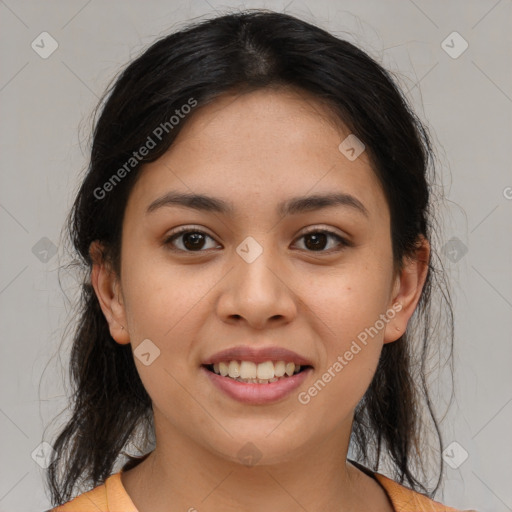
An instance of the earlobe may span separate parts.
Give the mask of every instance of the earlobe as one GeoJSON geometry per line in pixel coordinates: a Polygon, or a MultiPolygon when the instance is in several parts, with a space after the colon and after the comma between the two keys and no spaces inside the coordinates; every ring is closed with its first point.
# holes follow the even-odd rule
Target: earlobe
{"type": "Polygon", "coordinates": [[[403,335],[407,327],[407,325],[417,306],[427,277],[430,258],[430,246],[426,237],[420,236],[414,256],[406,258],[402,269],[395,279],[390,306],[396,313],[386,326],[384,334],[384,343],[394,342],[403,335]]]}
{"type": "Polygon", "coordinates": [[[128,344],[130,341],[129,334],[126,328],[126,316],[124,306],[120,298],[121,295],[119,282],[115,274],[109,267],[102,255],[101,247],[98,241],[94,241],[90,246],[89,253],[93,262],[91,273],[91,283],[94,288],[96,295],[103,313],[109,325],[110,334],[115,341],[120,344],[128,344]]]}

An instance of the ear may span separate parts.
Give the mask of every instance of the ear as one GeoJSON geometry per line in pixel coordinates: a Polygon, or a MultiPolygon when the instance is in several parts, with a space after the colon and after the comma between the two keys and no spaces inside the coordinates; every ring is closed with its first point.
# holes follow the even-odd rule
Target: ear
{"type": "Polygon", "coordinates": [[[115,273],[111,270],[108,264],[103,257],[101,244],[97,240],[90,244],[89,253],[93,261],[93,265],[91,273],[91,281],[102,310],[105,317],[109,325],[110,334],[115,341],[120,344],[128,344],[130,340],[127,328],[125,309],[122,300],[121,288],[115,273]]]}
{"type": "Polygon", "coordinates": [[[396,277],[394,282],[391,303],[390,301],[388,312],[394,311],[395,315],[390,319],[386,326],[384,334],[384,344],[395,341],[404,334],[409,320],[413,314],[419,301],[428,272],[428,268],[430,256],[430,245],[426,237],[420,236],[414,256],[406,257],[402,270],[396,277]]]}

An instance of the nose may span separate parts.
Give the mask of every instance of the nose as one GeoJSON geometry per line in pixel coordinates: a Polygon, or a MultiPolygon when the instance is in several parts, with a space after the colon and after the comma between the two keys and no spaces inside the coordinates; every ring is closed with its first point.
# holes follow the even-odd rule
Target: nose
{"type": "Polygon", "coordinates": [[[255,329],[262,329],[284,325],[292,321],[297,313],[297,302],[290,277],[272,251],[265,249],[253,260],[244,256],[242,243],[239,251],[233,255],[233,267],[224,280],[221,295],[217,304],[217,313],[224,322],[231,323],[244,323],[255,329]]]}

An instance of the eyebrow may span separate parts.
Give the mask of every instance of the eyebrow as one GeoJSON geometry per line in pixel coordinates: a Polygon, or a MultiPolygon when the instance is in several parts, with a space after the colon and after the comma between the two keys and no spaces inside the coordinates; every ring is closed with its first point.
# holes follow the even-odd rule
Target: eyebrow
{"type": "MultiPolygon", "coordinates": [[[[343,193],[332,193],[330,194],[321,194],[291,198],[279,204],[277,208],[277,213],[282,216],[292,215],[335,206],[342,206],[351,208],[355,211],[369,218],[369,212],[359,199],[349,194],[343,193]]],[[[151,202],[146,211],[147,215],[163,207],[172,206],[182,206],[200,211],[213,212],[230,215],[235,212],[233,204],[222,199],[201,194],[185,193],[171,191],[151,202]]]]}

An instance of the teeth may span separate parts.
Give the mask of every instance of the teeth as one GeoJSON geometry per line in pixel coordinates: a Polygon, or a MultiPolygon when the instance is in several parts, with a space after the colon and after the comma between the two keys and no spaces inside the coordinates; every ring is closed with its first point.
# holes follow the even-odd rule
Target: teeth
{"type": "Polygon", "coordinates": [[[255,379],[257,376],[257,366],[255,363],[248,361],[242,361],[240,367],[240,377],[243,379],[255,379]]]}
{"type": "Polygon", "coordinates": [[[294,373],[295,369],[295,364],[292,362],[288,363],[286,363],[285,369],[285,373],[289,376],[290,376],[294,373]]]}
{"type": "MultiPolygon", "coordinates": [[[[227,363],[225,362],[220,362],[219,365],[219,372],[221,376],[227,376],[229,372],[229,367],[227,363]]],[[[214,372],[215,370],[215,365],[214,367],[214,372]]]]}
{"type": "Polygon", "coordinates": [[[274,377],[274,365],[272,361],[266,361],[268,362],[259,363],[257,367],[257,378],[261,380],[264,380],[269,379],[274,377]]]}
{"type": "Polygon", "coordinates": [[[228,373],[229,377],[234,378],[240,377],[240,366],[238,362],[233,360],[229,362],[229,366],[228,373]]]}
{"type": "Polygon", "coordinates": [[[274,368],[274,373],[275,377],[280,377],[284,376],[285,372],[285,362],[283,361],[279,361],[275,363],[274,368]]]}
{"type": "Polygon", "coordinates": [[[278,361],[267,361],[257,364],[250,361],[239,361],[234,360],[227,362],[213,363],[213,370],[215,373],[225,377],[228,376],[236,380],[248,383],[270,383],[275,382],[280,379],[288,377],[298,373],[301,369],[301,365],[296,365],[292,362],[278,361]]]}

